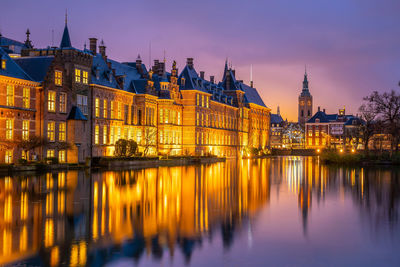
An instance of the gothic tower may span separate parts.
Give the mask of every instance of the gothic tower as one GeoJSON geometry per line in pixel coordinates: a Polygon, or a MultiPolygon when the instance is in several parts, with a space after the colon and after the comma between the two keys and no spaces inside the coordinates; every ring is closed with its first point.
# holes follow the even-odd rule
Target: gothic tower
{"type": "Polygon", "coordinates": [[[312,117],[313,113],[312,107],[313,105],[313,101],[312,96],[310,93],[308,85],[307,72],[305,71],[302,91],[299,97],[298,101],[298,121],[303,127],[307,121],[312,117]]]}

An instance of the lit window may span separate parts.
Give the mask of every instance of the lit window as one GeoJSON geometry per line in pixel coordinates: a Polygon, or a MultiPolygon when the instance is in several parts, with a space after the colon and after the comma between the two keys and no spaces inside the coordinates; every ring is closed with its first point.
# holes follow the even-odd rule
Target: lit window
{"type": "Polygon", "coordinates": [[[113,144],[114,144],[114,126],[111,126],[110,131],[110,143],[113,144]]]}
{"type": "Polygon", "coordinates": [[[110,116],[112,120],[113,118],[114,120],[114,101],[111,101],[111,108],[110,106],[111,112],[110,110],[111,114],[110,116]]]}
{"type": "Polygon", "coordinates": [[[163,144],[163,130],[160,130],[159,140],[160,144],[163,144]]]}
{"type": "Polygon", "coordinates": [[[88,72],[86,71],[82,71],[83,76],[82,80],[83,84],[88,84],[88,72]]]}
{"type": "Polygon", "coordinates": [[[48,91],[48,111],[51,112],[55,112],[55,108],[56,92],[54,91],[48,91]]]}
{"type": "Polygon", "coordinates": [[[9,106],[13,106],[14,104],[14,87],[11,85],[7,85],[7,90],[6,101],[6,105],[9,106]]]}
{"type": "Polygon", "coordinates": [[[95,144],[99,144],[99,125],[95,125],[95,144]]]}
{"type": "Polygon", "coordinates": [[[116,140],[122,139],[121,138],[121,127],[117,127],[117,139],[116,140]]]}
{"type": "Polygon", "coordinates": [[[57,71],[56,69],[55,74],[55,85],[60,86],[62,86],[62,71],[57,71]]]}
{"type": "Polygon", "coordinates": [[[22,139],[24,140],[28,140],[29,138],[29,121],[27,120],[23,120],[22,125],[22,139]]]}
{"type": "Polygon", "coordinates": [[[14,121],[11,119],[7,119],[6,122],[6,138],[7,140],[11,140],[13,139],[13,135],[14,121]]]}
{"type": "Polygon", "coordinates": [[[160,123],[163,123],[163,109],[160,109],[160,120],[159,118],[160,123]]]}
{"type": "Polygon", "coordinates": [[[100,100],[99,98],[95,98],[95,115],[96,117],[100,117],[100,100]]]}
{"type": "Polygon", "coordinates": [[[64,122],[60,122],[59,125],[59,141],[66,141],[66,123],[64,122]]]}
{"type": "Polygon", "coordinates": [[[105,124],[103,127],[103,144],[107,144],[107,127],[105,124]]]}
{"type": "Polygon", "coordinates": [[[23,88],[23,107],[26,108],[30,108],[30,88],[23,88]]]}
{"type": "Polygon", "coordinates": [[[139,145],[141,143],[142,135],[142,134],[140,130],[137,132],[137,140],[136,140],[139,145]]]}
{"type": "Polygon", "coordinates": [[[60,113],[66,113],[67,111],[67,94],[62,92],[60,94],[60,113]]]}
{"type": "Polygon", "coordinates": [[[55,122],[51,121],[52,122],[48,122],[47,127],[47,136],[49,141],[54,142],[55,140],[55,122]]]}
{"type": "Polygon", "coordinates": [[[121,110],[121,102],[117,102],[117,118],[120,119],[122,118],[122,114],[120,113],[122,113],[121,110]]]}
{"type": "Polygon", "coordinates": [[[197,106],[201,105],[200,104],[200,95],[198,94],[196,95],[197,99],[197,106]]]}
{"type": "Polygon", "coordinates": [[[60,163],[65,163],[66,161],[66,151],[64,150],[60,150],[58,153],[58,159],[60,163]]]}
{"type": "Polygon", "coordinates": [[[81,81],[81,70],[79,69],[75,69],[75,82],[80,83],[81,81]]]}
{"type": "Polygon", "coordinates": [[[181,121],[181,119],[180,115],[181,115],[179,111],[177,114],[177,124],[180,125],[181,121]]]}
{"type": "Polygon", "coordinates": [[[9,164],[13,163],[13,150],[6,150],[5,155],[5,163],[9,164]]]}
{"type": "Polygon", "coordinates": [[[107,100],[105,99],[103,103],[103,117],[106,118],[107,118],[107,100]]]}
{"type": "Polygon", "coordinates": [[[48,149],[47,152],[46,156],[48,157],[46,158],[53,158],[55,154],[55,153],[54,149],[48,149]]]}
{"type": "Polygon", "coordinates": [[[1,67],[2,69],[6,69],[6,61],[7,60],[3,59],[1,61],[1,67]]]}
{"type": "Polygon", "coordinates": [[[167,108],[165,111],[164,118],[164,122],[167,123],[169,122],[169,114],[170,112],[167,108]]]}
{"type": "Polygon", "coordinates": [[[25,160],[28,160],[29,156],[29,152],[28,151],[24,151],[24,149],[21,154],[21,158],[25,160]]]}
{"type": "Polygon", "coordinates": [[[81,110],[83,113],[83,114],[87,115],[88,113],[88,107],[87,100],[87,96],[83,95],[81,95],[77,94],[77,105],[81,110]]]}

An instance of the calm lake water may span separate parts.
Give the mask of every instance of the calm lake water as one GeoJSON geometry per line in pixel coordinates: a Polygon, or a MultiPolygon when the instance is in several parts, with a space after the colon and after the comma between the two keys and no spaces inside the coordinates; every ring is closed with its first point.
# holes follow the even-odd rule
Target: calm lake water
{"type": "Polygon", "coordinates": [[[53,266],[186,266],[353,266],[357,265],[374,266],[400,266],[400,236],[399,215],[400,193],[400,170],[395,168],[338,168],[321,165],[316,157],[278,157],[269,159],[230,161],[208,165],[154,168],[139,170],[95,172],[74,171],[44,174],[39,176],[0,177],[0,265],[53,266]]]}

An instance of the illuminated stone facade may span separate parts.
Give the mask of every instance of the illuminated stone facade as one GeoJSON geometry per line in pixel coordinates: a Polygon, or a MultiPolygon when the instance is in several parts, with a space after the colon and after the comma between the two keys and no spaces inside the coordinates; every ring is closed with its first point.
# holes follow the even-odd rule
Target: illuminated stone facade
{"type": "Polygon", "coordinates": [[[226,65],[222,81],[216,84],[214,77],[206,80],[202,71],[199,75],[194,68],[193,59],[188,57],[186,65],[179,75],[175,61],[169,73],[166,69],[165,60],[161,62],[157,60],[149,71],[138,56],[135,62],[122,63],[109,59],[103,41],[98,47],[96,38],[90,38],[90,48],[81,50],[72,47],[66,23],[60,47],[41,49],[32,48],[32,45],[22,47],[19,55],[8,56],[11,51],[1,50],[6,63],[4,70],[0,73],[1,95],[6,96],[1,101],[13,97],[15,104],[0,103],[1,113],[0,136],[6,135],[10,125],[6,125],[6,118],[13,118],[14,135],[10,138],[2,138],[5,148],[0,151],[0,162],[14,163],[24,154],[15,145],[21,141],[22,124],[21,120],[30,119],[29,134],[44,140],[40,146],[27,150],[28,156],[23,156],[29,160],[36,156],[40,159],[57,157],[60,162],[77,163],[92,157],[114,155],[114,143],[121,138],[135,140],[139,146],[139,152],[144,155],[213,155],[235,157],[246,152],[250,147],[264,150],[269,148],[270,112],[259,95],[256,89],[236,79],[234,70],[226,65]],[[22,108],[23,88],[30,88],[30,108],[22,108]],[[12,96],[8,86],[14,83],[18,83],[12,96]]]}

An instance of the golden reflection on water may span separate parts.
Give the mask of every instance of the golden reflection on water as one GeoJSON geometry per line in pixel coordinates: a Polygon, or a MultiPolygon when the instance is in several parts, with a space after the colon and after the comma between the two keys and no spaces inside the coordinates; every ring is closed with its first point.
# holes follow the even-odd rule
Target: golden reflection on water
{"type": "MultiPolygon", "coordinates": [[[[153,253],[155,239],[159,247],[168,247],[172,256],[176,246],[187,240],[197,240],[220,225],[240,227],[243,220],[252,219],[269,202],[272,185],[287,187],[287,191],[296,196],[301,217],[306,231],[308,214],[314,197],[320,202],[329,191],[343,191],[343,185],[355,188],[354,193],[362,201],[364,197],[365,183],[365,169],[331,169],[320,164],[317,158],[283,157],[270,159],[231,161],[209,165],[153,168],[140,170],[95,172],[91,173],[74,171],[55,173],[49,173],[43,176],[6,177],[0,180],[0,265],[37,257],[40,248],[42,261],[51,266],[59,265],[82,266],[88,262],[88,255],[91,251],[120,243],[137,238],[143,241],[144,250],[148,254],[153,253]]],[[[378,183],[390,183],[390,172],[378,172],[378,183]]]]}

